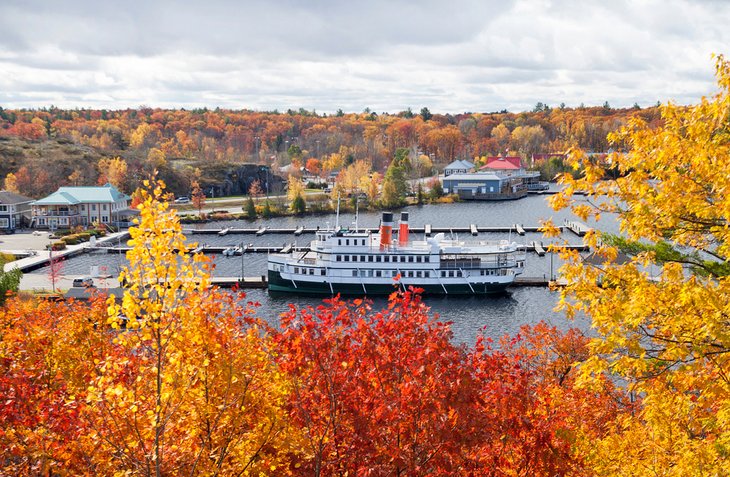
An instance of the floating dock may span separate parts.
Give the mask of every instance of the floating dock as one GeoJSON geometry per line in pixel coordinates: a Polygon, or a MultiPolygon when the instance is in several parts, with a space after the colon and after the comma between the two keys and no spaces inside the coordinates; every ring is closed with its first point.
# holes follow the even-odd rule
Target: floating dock
{"type": "MultiPolygon", "coordinates": [[[[475,229],[478,233],[503,233],[514,232],[516,229],[515,225],[505,226],[479,226],[475,224],[471,224],[467,227],[435,227],[427,223],[424,227],[409,227],[410,233],[422,233],[429,236],[435,233],[474,233],[475,229]]],[[[227,234],[255,235],[260,236],[266,234],[290,234],[294,235],[309,234],[313,234],[320,230],[320,228],[305,227],[301,226],[294,228],[270,228],[262,226],[258,228],[227,228],[227,234]]],[[[214,234],[219,234],[220,229],[186,229],[182,231],[185,235],[214,234]]],[[[524,226],[520,225],[518,230],[534,233],[540,232],[541,226],[524,226]]],[[[374,227],[361,227],[360,230],[373,233],[377,233],[379,229],[374,227]]]]}
{"type": "Polygon", "coordinates": [[[579,236],[585,236],[588,232],[592,231],[592,228],[582,222],[565,220],[564,223],[564,228],[569,230],[575,234],[579,236]]]}

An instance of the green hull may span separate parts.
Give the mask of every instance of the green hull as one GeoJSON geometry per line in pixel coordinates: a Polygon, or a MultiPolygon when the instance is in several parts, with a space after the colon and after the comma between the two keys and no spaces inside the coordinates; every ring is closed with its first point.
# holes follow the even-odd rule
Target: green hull
{"type": "MultiPolygon", "coordinates": [[[[331,288],[329,283],[316,283],[301,281],[294,281],[282,278],[279,272],[268,270],[268,289],[270,293],[291,293],[303,295],[331,296],[335,294],[360,296],[367,295],[387,295],[397,290],[396,284],[366,284],[364,288],[362,284],[352,284],[332,283],[331,288]]],[[[467,283],[462,284],[453,284],[445,285],[445,289],[440,285],[413,285],[423,289],[425,295],[488,295],[504,293],[509,283],[492,283],[474,284],[470,287],[467,283]]]]}

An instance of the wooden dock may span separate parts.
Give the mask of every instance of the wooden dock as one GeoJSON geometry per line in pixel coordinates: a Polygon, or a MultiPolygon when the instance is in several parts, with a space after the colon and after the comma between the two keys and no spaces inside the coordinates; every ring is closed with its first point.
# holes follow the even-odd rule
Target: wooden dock
{"type": "MultiPolygon", "coordinates": [[[[467,227],[436,227],[426,223],[424,227],[409,227],[410,233],[424,234],[427,236],[437,233],[474,233],[475,229],[479,233],[504,233],[513,232],[517,229],[515,225],[503,226],[479,226],[476,224],[471,224],[467,227]]],[[[266,234],[290,234],[294,235],[309,234],[313,234],[321,229],[318,227],[307,227],[301,226],[294,228],[271,228],[263,226],[258,228],[228,228],[226,234],[231,235],[255,235],[260,236],[266,234]]],[[[219,234],[222,230],[206,228],[207,229],[186,229],[183,231],[185,235],[192,235],[219,234]]],[[[520,225],[519,228],[524,232],[528,232],[535,233],[540,232],[540,226],[526,226],[520,225]]],[[[366,232],[376,233],[380,230],[376,227],[361,227],[359,230],[366,232]]]]}
{"type": "Polygon", "coordinates": [[[479,232],[479,231],[476,225],[475,224],[471,224],[470,227],[470,232],[473,236],[477,236],[479,232]]]}
{"type": "Polygon", "coordinates": [[[523,236],[526,234],[525,229],[519,224],[515,224],[515,229],[518,234],[518,235],[523,236]]]}
{"type": "Polygon", "coordinates": [[[537,241],[533,241],[532,243],[534,251],[541,257],[545,255],[546,252],[542,245],[542,243],[537,241]]]}
{"type": "Polygon", "coordinates": [[[564,220],[564,228],[569,230],[575,234],[582,237],[592,230],[592,228],[585,224],[579,221],[574,221],[564,220]]]}

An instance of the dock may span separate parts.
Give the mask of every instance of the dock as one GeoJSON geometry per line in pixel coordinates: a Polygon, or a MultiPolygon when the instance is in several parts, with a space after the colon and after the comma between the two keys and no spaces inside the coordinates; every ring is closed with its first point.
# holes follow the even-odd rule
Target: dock
{"type": "Polygon", "coordinates": [[[537,241],[532,242],[534,250],[540,257],[544,256],[546,252],[542,245],[542,243],[537,241]]]}
{"type": "Polygon", "coordinates": [[[575,234],[579,236],[585,236],[588,232],[592,231],[592,228],[585,224],[579,221],[574,221],[564,220],[564,228],[569,230],[575,234]]]}
{"type": "MultiPolygon", "coordinates": [[[[426,223],[424,227],[410,226],[408,230],[412,233],[424,234],[427,236],[437,233],[473,233],[475,229],[479,233],[506,233],[513,232],[517,229],[515,225],[503,226],[479,226],[476,224],[471,224],[465,228],[464,226],[458,227],[436,227],[426,223]]],[[[313,234],[321,230],[319,227],[307,227],[301,226],[294,228],[271,228],[263,226],[258,228],[228,228],[226,234],[231,235],[255,235],[260,236],[266,234],[290,234],[294,235],[313,234]]],[[[184,235],[192,235],[219,234],[220,229],[204,228],[206,229],[183,229],[184,235]]],[[[536,233],[540,232],[541,226],[528,226],[520,225],[519,228],[525,232],[536,233]]],[[[360,227],[360,231],[376,233],[380,230],[376,227],[360,227]]]]}
{"type": "Polygon", "coordinates": [[[525,235],[525,230],[522,226],[521,224],[515,224],[515,229],[518,234],[518,235],[523,236],[525,235]]]}

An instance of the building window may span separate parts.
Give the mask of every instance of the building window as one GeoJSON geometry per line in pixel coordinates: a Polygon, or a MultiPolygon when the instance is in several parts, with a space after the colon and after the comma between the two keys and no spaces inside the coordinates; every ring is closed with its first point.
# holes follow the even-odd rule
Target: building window
{"type": "Polygon", "coordinates": [[[103,204],[102,209],[103,211],[107,211],[107,204],[103,204]]]}
{"type": "Polygon", "coordinates": [[[0,228],[8,228],[9,226],[9,219],[5,218],[0,218],[0,228]]]}
{"type": "Polygon", "coordinates": [[[8,206],[6,205],[0,205],[0,212],[7,212],[8,210],[8,206]]]}
{"type": "Polygon", "coordinates": [[[96,211],[96,204],[91,204],[91,211],[96,211]]]}

